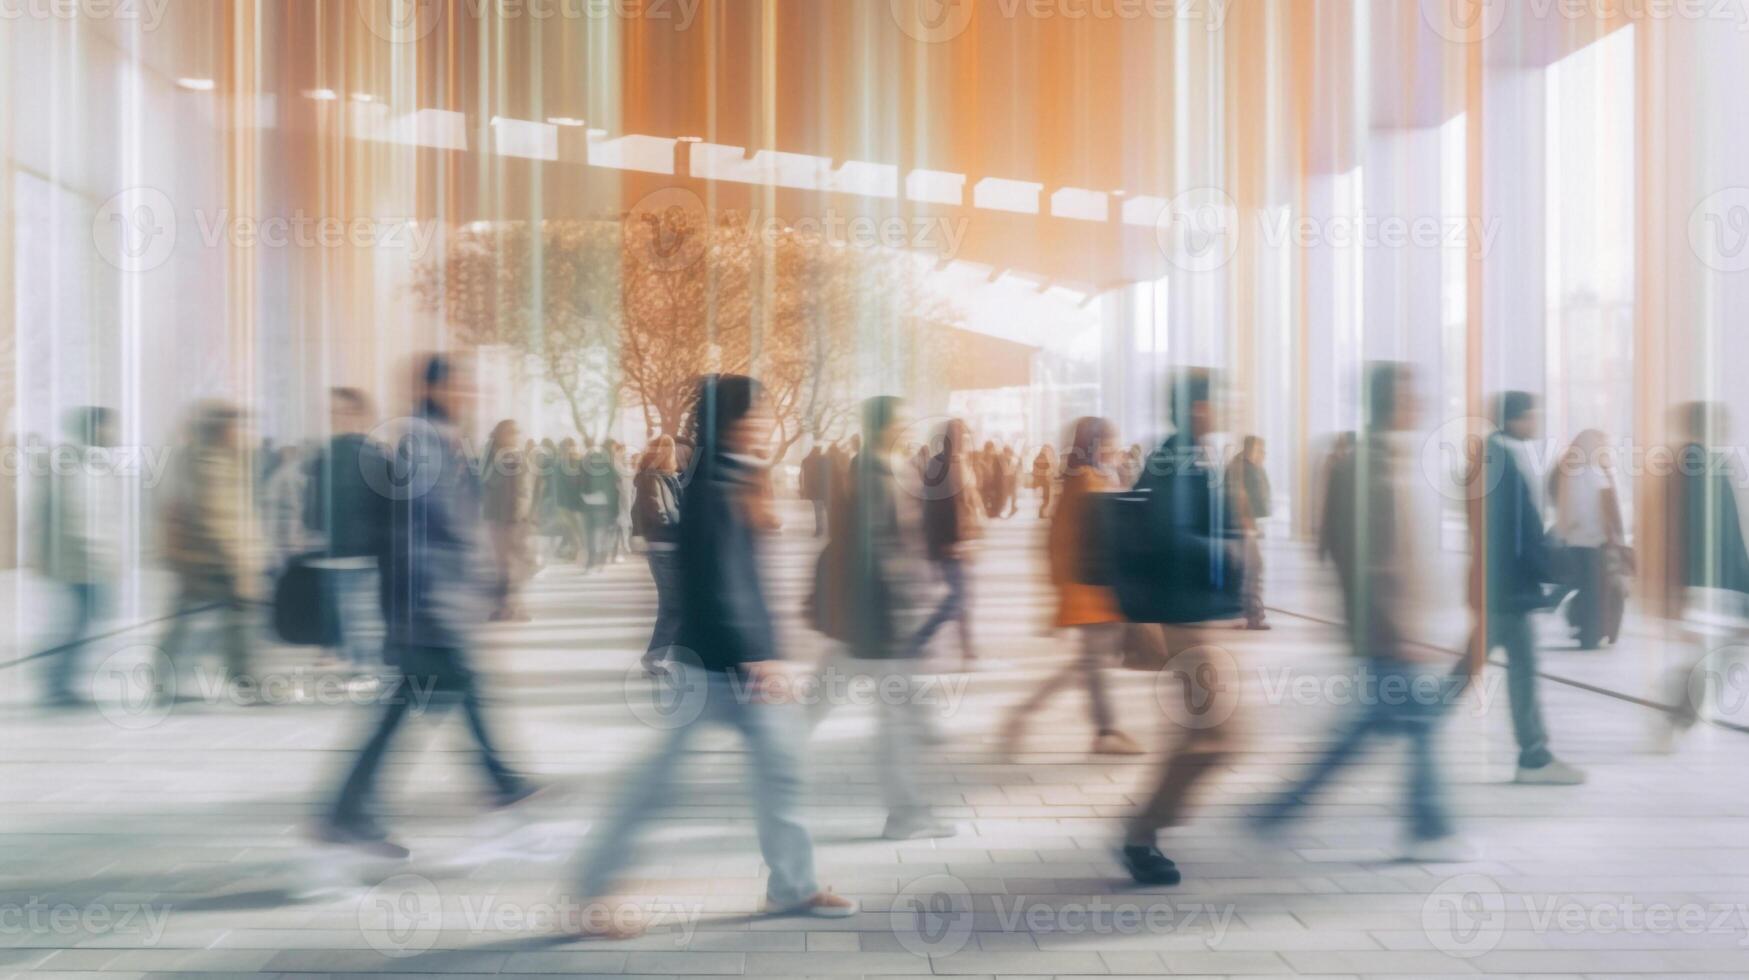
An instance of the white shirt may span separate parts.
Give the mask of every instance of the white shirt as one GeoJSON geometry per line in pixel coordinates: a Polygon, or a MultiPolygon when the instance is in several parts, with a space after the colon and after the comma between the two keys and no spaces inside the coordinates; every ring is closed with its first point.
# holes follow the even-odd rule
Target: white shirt
{"type": "Polygon", "coordinates": [[[1555,526],[1555,534],[1566,545],[1576,547],[1600,547],[1608,542],[1608,531],[1603,504],[1603,494],[1610,484],[1600,467],[1588,465],[1563,477],[1564,485],[1562,489],[1555,526]]]}

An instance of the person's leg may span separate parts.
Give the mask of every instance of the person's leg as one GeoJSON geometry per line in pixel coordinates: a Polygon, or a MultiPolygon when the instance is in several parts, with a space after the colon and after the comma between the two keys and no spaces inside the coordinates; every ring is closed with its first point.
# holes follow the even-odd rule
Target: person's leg
{"type": "Polygon", "coordinates": [[[1518,767],[1532,770],[1547,765],[1552,759],[1538,699],[1538,682],[1534,630],[1529,614],[1490,611],[1488,623],[1491,635],[1490,646],[1504,647],[1507,661],[1509,701],[1515,735],[1519,748],[1518,767]]]}
{"type": "Polygon", "coordinates": [[[961,600],[961,591],[956,585],[958,561],[951,559],[942,559],[933,563],[947,585],[947,591],[934,611],[913,636],[909,645],[908,656],[920,656],[922,651],[940,628],[960,615],[958,604],[961,600]]]}
{"type": "Polygon", "coordinates": [[[1104,679],[1104,671],[1116,650],[1121,634],[1121,623],[1101,623],[1079,627],[1080,666],[1088,694],[1090,718],[1097,734],[1104,735],[1115,731],[1114,717],[1104,679]]]}
{"type": "Polygon", "coordinates": [[[951,561],[951,570],[943,568],[948,575],[947,581],[949,590],[954,599],[961,645],[962,661],[967,664],[976,659],[972,636],[973,632],[970,590],[970,576],[969,559],[958,558],[951,561]]]}
{"type": "Polygon", "coordinates": [[[480,763],[499,794],[509,796],[524,788],[524,780],[504,762],[490,735],[475,676],[468,665],[464,650],[445,650],[431,651],[428,691],[460,702],[469,730],[476,743],[480,763]]]}
{"type": "Polygon", "coordinates": [[[250,647],[248,635],[252,617],[248,607],[241,599],[232,598],[224,603],[217,613],[220,618],[220,639],[227,680],[233,680],[247,675],[250,667],[250,647]]]}
{"type": "Polygon", "coordinates": [[[919,742],[917,720],[915,716],[917,690],[907,662],[901,663],[874,675],[878,717],[877,763],[888,813],[889,831],[896,824],[915,825],[928,820],[929,811],[917,787],[912,766],[918,755],[919,742]]]}
{"type": "Polygon", "coordinates": [[[1403,720],[1409,743],[1409,816],[1411,837],[1418,841],[1435,840],[1452,834],[1451,822],[1444,806],[1444,797],[1437,757],[1438,734],[1445,715],[1461,686],[1461,678],[1445,677],[1440,686],[1444,701],[1433,704],[1414,704],[1403,720]]]}
{"type": "Polygon", "coordinates": [[[657,609],[652,634],[642,659],[643,664],[648,667],[665,660],[677,636],[680,624],[679,591],[679,569],[676,551],[652,548],[646,554],[657,596],[657,609]]]}
{"type": "MultiPolygon", "coordinates": [[[[1257,817],[1257,823],[1267,826],[1283,822],[1308,803],[1317,792],[1337,773],[1348,764],[1371,737],[1381,731],[1388,721],[1377,702],[1361,704],[1354,717],[1343,722],[1336,739],[1300,778],[1291,787],[1269,801],[1257,817]]],[[[1366,689],[1367,675],[1363,667],[1360,689],[1366,689]]]]}
{"type": "MultiPolygon", "coordinates": [[[[803,793],[799,747],[803,744],[796,714],[790,706],[756,702],[727,704],[735,725],[746,739],[753,772],[756,821],[762,855],[770,871],[766,899],[774,910],[802,904],[820,890],[815,875],[812,841],[799,816],[803,793]]],[[[726,680],[720,684],[725,700],[730,696],[726,680]]]]}
{"type": "MultiPolygon", "coordinates": [[[[624,776],[619,795],[604,819],[591,828],[581,863],[581,897],[593,899],[609,895],[623,870],[633,865],[637,856],[640,832],[646,829],[671,797],[686,746],[699,725],[721,710],[708,705],[699,718],[669,728],[654,751],[624,776]]],[[[680,664],[679,669],[688,675],[675,682],[707,684],[704,669],[680,664]]],[[[709,698],[719,697],[718,689],[707,686],[709,698]]],[[[728,697],[726,686],[721,696],[728,697]]]]}
{"type": "Polygon", "coordinates": [[[1577,629],[1577,639],[1582,649],[1594,649],[1601,643],[1602,609],[1605,580],[1603,552],[1602,548],[1572,548],[1568,550],[1572,557],[1575,580],[1578,590],[1572,600],[1573,619],[1577,629]]]}
{"type": "MultiPolygon", "coordinates": [[[[51,703],[66,703],[77,700],[82,696],[74,690],[74,683],[82,657],[84,643],[101,611],[104,587],[94,583],[73,583],[68,586],[69,624],[60,643],[50,648],[56,651],[49,655],[45,680],[45,699],[51,703]]],[[[83,696],[90,696],[88,684],[83,696]]]]}
{"type": "Polygon", "coordinates": [[[387,750],[413,702],[414,696],[405,674],[399,675],[381,702],[382,710],[377,726],[357,757],[330,812],[330,822],[365,837],[380,836],[381,832],[367,811],[380,767],[387,750]]]}
{"type": "Polygon", "coordinates": [[[815,524],[815,537],[821,537],[826,534],[827,526],[827,509],[825,500],[815,498],[812,502],[815,524]]]}
{"type": "Polygon", "coordinates": [[[1242,597],[1244,613],[1249,628],[1261,629],[1266,627],[1266,613],[1262,596],[1263,553],[1258,532],[1253,532],[1245,535],[1245,556],[1246,566],[1243,572],[1242,597]]]}
{"type": "Polygon", "coordinates": [[[1178,724],[1171,724],[1174,745],[1169,751],[1154,792],[1130,823],[1126,841],[1131,846],[1153,845],[1160,829],[1177,825],[1198,784],[1238,745],[1240,683],[1237,667],[1231,656],[1203,643],[1201,632],[1196,627],[1164,626],[1167,650],[1173,651],[1172,669],[1185,671],[1187,681],[1181,688],[1186,701],[1178,724]]]}

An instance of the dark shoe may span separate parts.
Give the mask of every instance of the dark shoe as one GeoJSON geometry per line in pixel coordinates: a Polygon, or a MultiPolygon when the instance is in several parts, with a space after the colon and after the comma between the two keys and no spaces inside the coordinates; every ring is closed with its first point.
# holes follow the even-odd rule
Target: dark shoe
{"type": "Polygon", "coordinates": [[[547,788],[542,784],[525,781],[515,789],[508,791],[499,791],[493,794],[490,799],[490,805],[495,809],[504,809],[515,806],[541,794],[547,788]]]}
{"type": "Polygon", "coordinates": [[[1122,848],[1121,859],[1137,884],[1171,886],[1179,884],[1182,877],[1174,862],[1168,858],[1154,845],[1126,845],[1122,848]]]}
{"type": "Polygon", "coordinates": [[[405,847],[389,840],[384,832],[374,826],[342,824],[331,820],[325,820],[316,825],[312,832],[314,839],[320,842],[353,848],[370,856],[392,860],[406,860],[411,852],[405,847]]]}

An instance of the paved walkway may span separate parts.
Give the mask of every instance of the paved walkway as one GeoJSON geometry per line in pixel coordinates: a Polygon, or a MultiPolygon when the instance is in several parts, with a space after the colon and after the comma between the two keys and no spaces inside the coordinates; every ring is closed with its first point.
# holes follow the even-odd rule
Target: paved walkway
{"type": "MultiPolygon", "coordinates": [[[[866,707],[839,708],[815,731],[808,810],[822,879],[863,902],[865,912],[842,922],[757,917],[762,871],[745,798],[745,757],[731,732],[701,740],[670,819],[657,826],[626,896],[657,920],[650,935],[622,944],[566,942],[548,926],[575,903],[572,857],[624,770],[660,733],[639,720],[650,689],[633,671],[653,607],[645,571],[630,563],[588,579],[568,567],[548,569],[531,589],[534,623],[492,628],[483,660],[512,760],[554,787],[515,815],[486,813],[459,720],[410,725],[386,773],[384,815],[416,853],[407,865],[375,866],[311,847],[301,836],[371,717],[294,652],[274,653],[277,707],[239,707],[220,689],[161,714],[113,700],[106,711],[45,715],[19,702],[34,678],[7,668],[0,714],[0,975],[420,974],[741,976],[1470,975],[1607,976],[1749,975],[1749,736],[1713,727],[1698,730],[1671,757],[1648,752],[1655,712],[1628,700],[1552,683],[1543,688],[1557,753],[1590,771],[1591,783],[1569,789],[1509,786],[1514,754],[1498,672],[1451,717],[1444,748],[1451,803],[1482,857],[1463,866],[1397,863],[1400,748],[1382,747],[1351,772],[1277,847],[1256,844],[1241,829],[1245,813],[1325,745],[1347,691],[1328,682],[1350,666],[1334,629],[1279,612],[1272,632],[1218,634],[1243,666],[1252,738],[1166,845],[1187,875],[1178,889],[1134,889],[1118,869],[1111,843],[1160,760],[1091,758],[1083,696],[1069,691],[1039,716],[1018,755],[1003,760],[993,735],[1002,712],[1065,658],[1066,646],[1043,629],[1048,612],[1036,556],[1043,527],[1020,517],[997,526],[977,569],[976,604],[984,671],[944,674],[936,695],[941,741],[919,771],[961,835],[942,841],[884,842],[866,707]]],[[[1644,694],[1653,637],[1636,635],[1620,651],[1548,653],[1547,670],[1644,694]]],[[[791,532],[772,554],[791,656],[813,660],[822,647],[796,620],[813,542],[791,532]]],[[[1328,584],[1299,548],[1272,548],[1271,601],[1316,616],[1329,615],[1328,584]]],[[[1168,731],[1150,675],[1112,671],[1122,725],[1153,750],[1168,731]]],[[[98,682],[123,691],[152,631],[106,640],[98,682]]]]}

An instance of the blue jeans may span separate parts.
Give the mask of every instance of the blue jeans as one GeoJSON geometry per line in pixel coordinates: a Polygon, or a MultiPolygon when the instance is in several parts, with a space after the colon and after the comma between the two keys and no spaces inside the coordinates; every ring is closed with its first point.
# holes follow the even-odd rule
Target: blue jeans
{"type": "Polygon", "coordinates": [[[321,578],[329,605],[337,619],[340,658],[357,668],[366,669],[381,663],[384,638],[384,626],[375,560],[368,559],[338,559],[321,567],[321,578]]]}
{"type": "Polygon", "coordinates": [[[1506,655],[1509,700],[1514,732],[1519,748],[1518,765],[1523,768],[1541,768],[1554,759],[1548,747],[1548,737],[1540,709],[1534,625],[1530,613],[1489,610],[1487,614],[1488,649],[1504,648],[1506,655]]]}
{"type": "Polygon", "coordinates": [[[93,583],[66,583],[71,604],[71,618],[60,643],[43,652],[48,662],[45,683],[45,699],[51,702],[72,700],[76,698],[73,686],[82,652],[92,628],[107,606],[109,591],[104,585],[93,583]]]}
{"type": "Polygon", "coordinates": [[[655,697],[671,710],[645,720],[665,730],[657,751],[628,774],[622,794],[586,844],[581,886],[584,897],[609,895],[621,872],[634,862],[637,837],[672,796],[686,746],[706,723],[719,722],[738,729],[745,741],[751,767],[753,799],[762,858],[771,870],[766,892],[772,907],[796,906],[819,891],[814,871],[812,842],[798,815],[804,792],[799,751],[804,739],[799,713],[793,705],[761,703],[746,696],[746,681],[690,663],[674,662],[655,697]]]}
{"type": "Polygon", "coordinates": [[[965,561],[960,558],[941,558],[934,563],[947,587],[947,592],[934,612],[915,634],[911,644],[911,656],[919,656],[937,631],[948,622],[958,622],[963,657],[969,658],[973,655],[972,649],[968,574],[965,561]]]}
{"type": "Polygon", "coordinates": [[[1410,758],[1408,797],[1411,836],[1420,841],[1445,837],[1452,832],[1435,757],[1437,729],[1449,707],[1462,690],[1467,678],[1421,664],[1376,658],[1361,666],[1357,688],[1361,702],[1359,714],[1299,783],[1267,805],[1258,820],[1266,825],[1282,822],[1295,813],[1373,737],[1399,733],[1408,737],[1410,758]]]}

